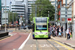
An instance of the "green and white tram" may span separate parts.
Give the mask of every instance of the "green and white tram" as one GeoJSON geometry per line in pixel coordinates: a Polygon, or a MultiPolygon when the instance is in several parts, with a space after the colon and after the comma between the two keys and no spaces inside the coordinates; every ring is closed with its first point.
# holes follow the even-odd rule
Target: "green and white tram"
{"type": "Polygon", "coordinates": [[[49,17],[34,17],[33,20],[33,38],[50,38],[48,29],[49,27],[49,17]]]}

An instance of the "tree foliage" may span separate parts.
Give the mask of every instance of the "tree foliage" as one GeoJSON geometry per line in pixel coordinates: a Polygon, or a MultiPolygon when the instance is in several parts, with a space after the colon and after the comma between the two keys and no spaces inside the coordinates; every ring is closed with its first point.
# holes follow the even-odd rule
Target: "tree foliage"
{"type": "Polygon", "coordinates": [[[8,11],[9,22],[17,21],[15,20],[17,19],[18,21],[19,17],[18,19],[18,14],[17,13],[9,12],[8,11]]]}
{"type": "Polygon", "coordinates": [[[37,16],[38,17],[42,16],[43,17],[48,17],[48,13],[49,15],[50,20],[54,20],[54,18],[55,8],[54,7],[49,0],[35,0],[37,1],[33,4],[32,5],[32,12],[30,16],[30,20],[33,20],[33,17],[37,16]]]}

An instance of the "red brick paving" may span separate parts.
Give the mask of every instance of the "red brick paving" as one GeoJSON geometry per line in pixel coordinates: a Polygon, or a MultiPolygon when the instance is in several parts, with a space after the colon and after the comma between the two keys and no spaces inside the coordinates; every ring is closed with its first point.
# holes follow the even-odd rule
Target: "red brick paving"
{"type": "Polygon", "coordinates": [[[21,35],[21,32],[15,32],[12,34],[16,33],[16,35],[10,37],[4,40],[0,41],[0,50],[9,50],[18,49],[28,36],[30,34],[26,33],[22,33],[21,35]]]}

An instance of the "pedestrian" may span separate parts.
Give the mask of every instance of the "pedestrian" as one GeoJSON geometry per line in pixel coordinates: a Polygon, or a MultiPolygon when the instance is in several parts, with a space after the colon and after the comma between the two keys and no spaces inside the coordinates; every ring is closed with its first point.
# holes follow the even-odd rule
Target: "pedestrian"
{"type": "Polygon", "coordinates": [[[61,36],[63,36],[63,25],[61,28],[61,36]]]}
{"type": "Polygon", "coordinates": [[[58,36],[61,37],[61,27],[59,28],[59,32],[58,36]]]}
{"type": "Polygon", "coordinates": [[[54,38],[55,36],[55,24],[53,27],[53,31],[52,32],[54,38]]]}
{"type": "Polygon", "coordinates": [[[55,29],[55,36],[57,36],[57,26],[55,29]]]}
{"type": "Polygon", "coordinates": [[[52,26],[50,26],[50,37],[52,34],[52,30],[53,30],[52,26]]]}
{"type": "Polygon", "coordinates": [[[66,31],[67,37],[67,39],[70,39],[70,33],[69,35],[70,29],[69,27],[66,31]]]}
{"type": "Polygon", "coordinates": [[[57,36],[59,33],[59,26],[57,26],[57,36]]]}

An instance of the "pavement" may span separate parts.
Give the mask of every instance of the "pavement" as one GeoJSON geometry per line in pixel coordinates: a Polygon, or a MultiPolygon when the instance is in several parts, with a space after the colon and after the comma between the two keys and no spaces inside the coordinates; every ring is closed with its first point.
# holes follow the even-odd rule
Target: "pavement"
{"type": "Polygon", "coordinates": [[[50,37],[53,39],[64,44],[69,46],[75,49],[75,40],[71,38],[68,40],[66,39],[68,38],[60,37],[50,37]]]}

